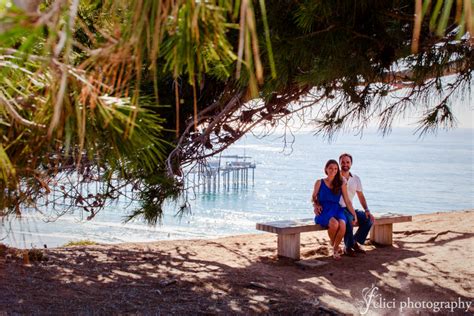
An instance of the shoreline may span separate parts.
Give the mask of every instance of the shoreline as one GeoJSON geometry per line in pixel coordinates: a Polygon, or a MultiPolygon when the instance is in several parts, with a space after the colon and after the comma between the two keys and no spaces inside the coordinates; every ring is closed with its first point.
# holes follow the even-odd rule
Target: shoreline
{"type": "MultiPolygon", "coordinates": [[[[164,238],[160,239],[128,242],[128,241],[109,242],[97,241],[85,236],[81,239],[75,238],[71,238],[52,233],[51,234],[38,232],[25,232],[16,239],[24,239],[24,235],[29,234],[33,234],[33,236],[38,237],[39,236],[43,238],[41,241],[31,241],[35,238],[27,239],[27,241],[23,241],[23,244],[29,244],[34,246],[26,246],[4,242],[9,238],[0,239],[0,244],[3,244],[9,247],[20,249],[43,249],[45,244],[47,249],[55,249],[65,247],[66,244],[76,242],[80,242],[85,240],[93,242],[98,245],[111,246],[132,243],[136,244],[145,243],[152,243],[168,241],[181,241],[204,240],[211,240],[232,237],[236,237],[257,234],[264,234],[266,233],[255,230],[252,232],[244,232],[237,234],[230,234],[198,237],[194,236],[187,238],[182,238],[181,236],[164,238]],[[57,240],[61,238],[64,242],[53,245],[58,242],[49,242],[47,241],[57,240]]],[[[461,209],[457,210],[443,210],[427,213],[396,213],[396,214],[416,216],[441,214],[446,213],[471,211],[471,209],[461,209]]],[[[168,233],[159,230],[157,233],[164,235],[168,233]]],[[[373,214],[376,216],[385,213],[376,213],[373,214]]],[[[310,218],[310,214],[306,217],[310,218]]],[[[156,227],[159,228],[158,224],[156,227]]]]}
{"type": "MultiPolygon", "coordinates": [[[[344,256],[340,261],[334,261],[329,255],[327,232],[314,232],[301,234],[301,246],[302,260],[321,263],[314,268],[304,268],[292,261],[276,258],[276,236],[268,233],[235,236],[206,240],[172,240],[153,242],[65,247],[42,250],[48,260],[25,265],[20,258],[0,256],[0,303],[0,313],[43,314],[53,313],[84,314],[110,313],[159,314],[258,314],[360,314],[367,298],[362,294],[372,290],[379,301],[371,300],[367,315],[398,314],[401,304],[413,302],[413,308],[408,307],[402,311],[409,316],[417,313],[434,314],[433,302],[455,302],[460,300],[466,304],[474,300],[474,270],[472,266],[474,247],[474,210],[419,215],[413,216],[413,222],[394,224],[394,247],[365,246],[367,253],[353,258],[344,256]],[[426,307],[414,308],[423,302],[426,307]]],[[[453,309],[453,315],[474,313],[472,304],[467,311],[457,308],[453,309]]],[[[440,313],[451,312],[445,308],[440,313]]]]}

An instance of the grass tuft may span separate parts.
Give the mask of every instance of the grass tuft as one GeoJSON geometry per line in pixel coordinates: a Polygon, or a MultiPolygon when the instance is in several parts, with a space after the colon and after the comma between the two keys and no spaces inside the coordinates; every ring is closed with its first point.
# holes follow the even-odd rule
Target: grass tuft
{"type": "Polygon", "coordinates": [[[93,241],[89,240],[81,240],[77,241],[71,241],[65,244],[64,243],[64,247],[75,246],[82,246],[93,245],[97,245],[97,243],[93,241]]]}

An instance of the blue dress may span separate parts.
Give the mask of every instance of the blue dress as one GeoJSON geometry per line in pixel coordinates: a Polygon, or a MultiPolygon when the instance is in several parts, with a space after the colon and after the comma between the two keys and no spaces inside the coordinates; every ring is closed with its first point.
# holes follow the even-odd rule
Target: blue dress
{"type": "Polygon", "coordinates": [[[345,220],[343,221],[348,222],[344,213],[344,208],[341,207],[339,203],[342,193],[334,194],[331,190],[325,183],[325,182],[322,178],[320,188],[318,194],[318,200],[322,207],[322,211],[321,214],[315,217],[315,223],[325,227],[328,227],[330,219],[333,217],[339,220],[345,220]]]}

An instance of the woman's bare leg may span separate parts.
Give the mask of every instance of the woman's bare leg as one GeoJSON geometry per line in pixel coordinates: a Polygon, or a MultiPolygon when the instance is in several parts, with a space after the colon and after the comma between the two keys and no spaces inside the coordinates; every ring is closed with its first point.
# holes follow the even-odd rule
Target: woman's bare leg
{"type": "Polygon", "coordinates": [[[338,229],[334,238],[334,249],[335,249],[339,250],[339,246],[341,242],[344,237],[346,229],[346,225],[345,221],[341,220],[338,220],[338,229]]]}
{"type": "Polygon", "coordinates": [[[336,237],[338,229],[339,229],[339,225],[338,221],[334,218],[331,218],[329,222],[328,229],[328,233],[330,240],[331,247],[332,246],[334,246],[335,237],[336,237]]]}

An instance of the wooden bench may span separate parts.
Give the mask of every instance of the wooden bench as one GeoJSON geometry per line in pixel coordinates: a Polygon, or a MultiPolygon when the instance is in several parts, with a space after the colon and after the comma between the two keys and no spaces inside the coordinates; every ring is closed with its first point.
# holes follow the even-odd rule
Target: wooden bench
{"type": "MultiPolygon", "coordinates": [[[[256,229],[258,230],[278,234],[277,246],[278,250],[278,256],[291,258],[296,260],[300,260],[300,233],[315,231],[326,230],[326,228],[314,223],[314,218],[307,218],[309,219],[291,220],[285,220],[263,223],[256,223],[256,229]]],[[[392,245],[392,227],[394,223],[407,222],[412,221],[412,216],[392,214],[388,214],[380,216],[376,216],[374,225],[371,229],[370,239],[377,244],[388,245],[392,245]]]]}

